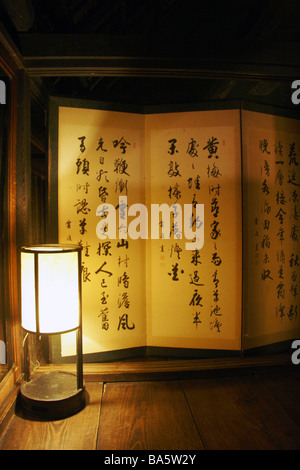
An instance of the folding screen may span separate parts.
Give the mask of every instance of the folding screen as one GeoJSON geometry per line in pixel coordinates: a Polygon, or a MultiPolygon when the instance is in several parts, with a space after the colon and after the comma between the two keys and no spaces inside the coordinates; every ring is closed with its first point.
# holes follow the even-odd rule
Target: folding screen
{"type": "MultiPolygon", "coordinates": [[[[235,354],[247,349],[297,337],[300,323],[297,313],[298,176],[299,136],[299,121],[243,110],[238,106],[230,106],[226,109],[210,109],[167,112],[141,109],[109,109],[106,104],[52,99],[50,130],[50,202],[51,242],[78,243],[83,246],[83,347],[86,360],[150,353],[197,355],[235,354]],[[267,202],[272,208],[272,216],[265,217],[264,212],[267,202]],[[279,201],[278,193],[284,192],[286,197],[285,207],[279,201]],[[282,146],[281,163],[276,161],[279,142],[282,146]],[[286,258],[285,265],[278,260],[284,251],[286,258]],[[283,241],[277,233],[283,229],[286,235],[283,241]]],[[[62,357],[72,356],[72,338],[64,335],[61,341],[62,357]]]]}
{"type": "Polygon", "coordinates": [[[242,114],[244,198],[243,212],[244,222],[244,267],[243,274],[244,296],[244,347],[248,349],[279,342],[299,337],[300,332],[299,291],[299,195],[300,174],[299,170],[300,156],[300,122],[296,120],[269,114],[243,110],[242,114]]]}

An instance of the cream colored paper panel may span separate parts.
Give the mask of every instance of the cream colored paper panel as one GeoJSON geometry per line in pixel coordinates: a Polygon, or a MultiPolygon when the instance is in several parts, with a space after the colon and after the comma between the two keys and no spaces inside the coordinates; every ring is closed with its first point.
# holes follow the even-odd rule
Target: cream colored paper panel
{"type": "MultiPolygon", "coordinates": [[[[145,300],[145,248],[142,240],[129,240],[125,228],[122,233],[122,238],[118,236],[118,230],[125,222],[126,204],[119,205],[119,196],[126,196],[128,206],[136,202],[144,203],[144,193],[143,186],[144,170],[143,166],[144,158],[143,150],[144,140],[144,117],[133,114],[87,109],[59,107],[58,189],[58,210],[59,242],[81,244],[83,248],[82,257],[83,281],[83,353],[95,353],[145,345],[145,300]],[[111,204],[116,212],[117,239],[99,239],[96,233],[96,228],[106,212],[96,216],[97,207],[102,204],[111,204]]],[[[62,335],[62,355],[74,354],[74,334],[62,335]]]]}
{"type": "Polygon", "coordinates": [[[244,304],[245,329],[244,348],[251,348],[299,337],[300,331],[299,296],[299,195],[300,175],[299,171],[300,157],[300,123],[295,120],[247,111],[243,111],[242,118],[243,132],[244,184],[244,304]]]}
{"type": "Polygon", "coordinates": [[[241,345],[241,199],[241,164],[239,111],[226,110],[152,115],[146,117],[147,204],[179,204],[184,214],[184,204],[204,204],[204,220],[194,212],[192,216],[192,230],[204,223],[204,246],[200,249],[186,250],[186,242],[191,242],[184,235],[184,223],[178,225],[177,213],[171,220],[171,239],[150,240],[147,252],[147,333],[148,345],[153,346],[239,350],[241,345]]]}

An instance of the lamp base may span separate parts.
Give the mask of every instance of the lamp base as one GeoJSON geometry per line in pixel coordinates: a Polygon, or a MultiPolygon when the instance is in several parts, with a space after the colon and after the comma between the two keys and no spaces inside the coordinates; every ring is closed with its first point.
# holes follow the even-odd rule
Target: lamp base
{"type": "Polygon", "coordinates": [[[23,383],[20,390],[20,403],[23,410],[30,415],[47,420],[57,420],[65,418],[78,412],[85,407],[85,388],[77,389],[77,377],[73,374],[65,372],[50,372],[45,374],[34,376],[31,381],[23,383]]]}

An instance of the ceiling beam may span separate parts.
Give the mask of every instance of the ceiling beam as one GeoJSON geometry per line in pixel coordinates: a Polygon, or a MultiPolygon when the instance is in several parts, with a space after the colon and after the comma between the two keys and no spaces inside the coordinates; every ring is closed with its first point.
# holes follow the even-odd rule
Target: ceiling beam
{"type": "Polygon", "coordinates": [[[214,62],[200,61],[175,60],[139,59],[124,59],[120,58],[116,59],[61,58],[25,58],[24,62],[26,70],[30,76],[51,77],[84,76],[103,77],[107,76],[112,77],[139,77],[162,78],[176,78],[197,79],[212,78],[216,79],[281,80],[293,81],[300,76],[300,66],[286,66],[274,64],[240,63],[228,62],[228,63],[213,61],[214,62]]]}
{"type": "Polygon", "coordinates": [[[20,34],[20,49],[26,69],[31,76],[125,76],[191,78],[224,78],[271,79],[294,80],[300,76],[300,44],[276,43],[272,41],[252,41],[231,45],[225,44],[216,46],[197,39],[177,38],[176,40],[165,37],[145,40],[145,37],[100,35],[38,34],[20,34]]]}

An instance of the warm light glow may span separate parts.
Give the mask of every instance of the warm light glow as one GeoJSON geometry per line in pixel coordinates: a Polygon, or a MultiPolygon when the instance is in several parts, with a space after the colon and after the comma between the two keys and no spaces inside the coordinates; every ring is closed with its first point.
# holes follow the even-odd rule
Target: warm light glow
{"type": "Polygon", "coordinates": [[[35,302],[34,261],[34,255],[31,253],[21,253],[21,280],[22,278],[21,287],[21,301],[22,323],[23,328],[29,331],[36,331],[36,317],[35,302]]]}
{"type": "Polygon", "coordinates": [[[21,252],[21,270],[22,280],[21,284],[22,302],[22,327],[27,330],[33,332],[37,332],[36,317],[36,303],[37,301],[39,316],[39,333],[62,333],[79,327],[79,306],[78,265],[78,251],[65,251],[62,249],[48,247],[50,248],[31,248],[35,253],[21,252]],[[35,276],[36,271],[38,275],[36,284],[35,276]],[[35,267],[35,259],[37,256],[37,267],[35,267]],[[37,297],[36,294],[36,285],[37,287],[37,297]]]}

